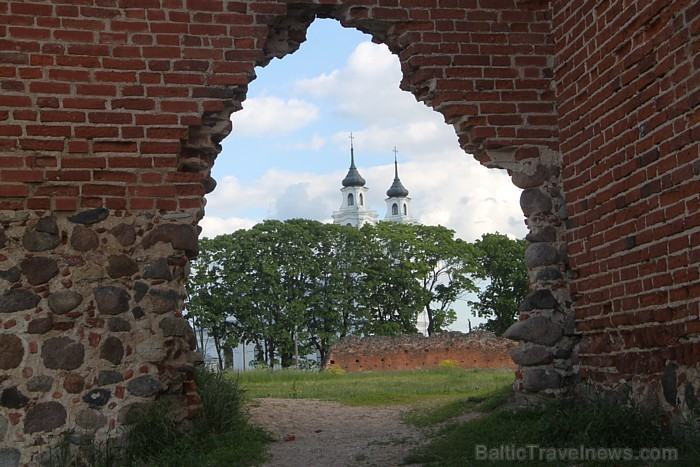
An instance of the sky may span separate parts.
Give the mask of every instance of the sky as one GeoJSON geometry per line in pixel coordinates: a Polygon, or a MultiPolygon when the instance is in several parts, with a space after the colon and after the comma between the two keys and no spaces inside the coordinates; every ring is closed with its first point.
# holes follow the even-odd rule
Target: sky
{"type": "MultiPolygon", "coordinates": [[[[332,212],[342,206],[341,183],[350,166],[350,134],[353,134],[355,162],[368,187],[367,202],[383,219],[386,213],[385,195],[394,178],[394,147],[397,151],[399,175],[403,184],[409,191],[412,215],[423,224],[444,226],[454,230],[457,237],[472,242],[485,233],[499,232],[522,239],[527,233],[519,203],[520,190],[513,185],[505,171],[485,168],[460,148],[453,128],[445,123],[442,116],[399,88],[401,73],[398,58],[392,55],[386,46],[371,43],[369,36],[355,30],[345,29],[336,21],[316,19],[310,27],[299,50],[281,59],[274,59],[265,67],[256,69],[257,77],[250,85],[242,110],[232,114],[233,131],[226,139],[212,171],[218,187],[207,197],[202,236],[209,237],[248,228],[266,219],[306,218],[332,223],[332,212]]],[[[463,302],[458,308],[459,319],[452,329],[466,330],[468,315],[463,302]]]]}
{"type": "Polygon", "coordinates": [[[206,214],[201,223],[203,236],[210,237],[249,227],[265,219],[307,218],[332,223],[332,212],[339,209],[342,201],[340,187],[350,165],[350,133],[353,133],[356,164],[369,189],[368,204],[383,218],[386,212],[385,197],[394,177],[393,148],[397,149],[400,177],[410,196],[412,214],[423,224],[442,225],[455,230],[458,237],[470,242],[489,232],[501,232],[521,239],[527,233],[519,203],[520,191],[511,182],[505,171],[484,168],[460,148],[453,128],[445,123],[442,116],[399,88],[401,73],[398,59],[383,45],[372,44],[369,36],[355,30],[342,28],[335,20],[316,20],[309,29],[306,40],[296,52],[256,70],[257,77],[251,84],[242,110],[233,114],[233,131],[225,140],[212,172],[218,186],[207,198],[206,214]]]}

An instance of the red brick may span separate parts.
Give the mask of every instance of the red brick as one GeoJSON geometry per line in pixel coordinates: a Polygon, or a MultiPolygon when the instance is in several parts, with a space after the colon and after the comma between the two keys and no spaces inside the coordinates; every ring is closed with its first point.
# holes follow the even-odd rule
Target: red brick
{"type": "Polygon", "coordinates": [[[98,142],[93,142],[93,151],[96,153],[104,152],[117,153],[133,153],[137,151],[137,144],[133,142],[123,141],[103,141],[98,142]]]}
{"type": "Polygon", "coordinates": [[[25,167],[25,163],[23,158],[18,156],[0,156],[0,168],[14,168],[25,167]]]}
{"type": "Polygon", "coordinates": [[[136,156],[124,157],[111,156],[109,159],[109,168],[149,168],[153,167],[153,162],[152,158],[148,157],[138,157],[136,156]]]}
{"type": "Polygon", "coordinates": [[[149,139],[168,139],[172,140],[181,139],[186,139],[188,135],[188,130],[185,128],[173,128],[153,127],[147,129],[146,134],[149,139]]]}
{"type": "Polygon", "coordinates": [[[3,170],[0,174],[0,179],[4,182],[43,182],[45,177],[45,173],[40,170],[3,170]]]}
{"type": "MultiPolygon", "coordinates": [[[[71,136],[72,132],[72,127],[64,125],[27,125],[27,136],[62,136],[67,137],[71,136]]],[[[0,134],[2,134],[1,130],[0,134]]]]}
{"type": "Polygon", "coordinates": [[[11,4],[11,12],[16,15],[44,16],[49,16],[53,15],[53,7],[50,5],[39,4],[33,3],[15,3],[17,2],[11,4]]]}
{"type": "Polygon", "coordinates": [[[126,190],[125,186],[96,184],[97,185],[83,185],[81,189],[83,195],[92,196],[111,196],[124,197],[126,190]]]}
{"type": "Polygon", "coordinates": [[[75,198],[52,198],[52,210],[57,211],[73,211],[77,210],[78,206],[77,199],[75,198]]]}
{"type": "Polygon", "coordinates": [[[124,112],[88,112],[88,121],[92,124],[128,124],[132,123],[133,118],[132,114],[124,112]]]}
{"type": "Polygon", "coordinates": [[[40,210],[48,210],[51,206],[51,202],[50,198],[28,198],[26,202],[27,209],[40,210]]]}
{"type": "Polygon", "coordinates": [[[143,154],[177,154],[181,151],[181,146],[180,142],[144,142],[140,144],[140,152],[143,154]]]}
{"type": "Polygon", "coordinates": [[[20,185],[0,184],[0,197],[26,197],[28,192],[27,185],[20,185]]]}
{"type": "Polygon", "coordinates": [[[64,139],[40,139],[20,138],[19,143],[21,148],[27,150],[35,150],[58,151],[62,151],[64,148],[64,139]]]}
{"type": "Polygon", "coordinates": [[[93,42],[94,38],[94,33],[91,31],[65,30],[60,29],[53,32],[54,39],[58,41],[73,42],[86,43],[93,42]]]}
{"type": "Polygon", "coordinates": [[[81,123],[85,122],[85,113],[78,111],[71,111],[49,110],[43,110],[39,113],[41,122],[62,122],[81,123]]]}
{"type": "Polygon", "coordinates": [[[94,174],[94,180],[97,181],[112,182],[135,183],[139,180],[136,174],[132,172],[114,171],[99,171],[94,174]]]}
{"type": "Polygon", "coordinates": [[[103,85],[93,84],[78,84],[76,88],[78,94],[86,96],[117,96],[117,87],[114,85],[109,85],[101,84],[103,85]]]}

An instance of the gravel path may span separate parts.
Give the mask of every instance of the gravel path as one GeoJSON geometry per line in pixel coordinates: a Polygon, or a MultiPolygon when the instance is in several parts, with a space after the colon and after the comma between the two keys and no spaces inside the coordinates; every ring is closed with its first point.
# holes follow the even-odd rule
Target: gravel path
{"type": "Polygon", "coordinates": [[[251,409],[251,422],[267,429],[277,440],[269,445],[270,459],[264,466],[279,467],[373,466],[398,466],[403,459],[423,438],[419,430],[401,421],[400,416],[405,407],[350,407],[334,402],[304,399],[257,399],[251,409]]]}

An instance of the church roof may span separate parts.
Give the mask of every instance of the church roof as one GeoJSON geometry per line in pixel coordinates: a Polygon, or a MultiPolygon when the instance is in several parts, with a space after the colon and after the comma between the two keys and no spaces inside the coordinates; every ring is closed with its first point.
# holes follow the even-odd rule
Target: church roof
{"type": "Polygon", "coordinates": [[[398,169],[396,157],[395,158],[395,177],[393,183],[389,189],[386,193],[389,198],[396,197],[408,197],[409,191],[405,188],[400,180],[398,173],[398,169]]]}
{"type": "Polygon", "coordinates": [[[352,186],[359,187],[364,186],[366,182],[364,178],[360,175],[355,165],[354,156],[354,150],[351,144],[351,164],[348,172],[345,178],[343,179],[342,184],[344,187],[348,187],[352,186]]]}

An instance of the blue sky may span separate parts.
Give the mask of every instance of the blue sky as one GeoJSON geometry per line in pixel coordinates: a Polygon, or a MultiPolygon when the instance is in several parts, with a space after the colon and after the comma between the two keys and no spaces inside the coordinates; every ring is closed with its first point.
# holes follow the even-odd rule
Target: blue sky
{"type": "Polygon", "coordinates": [[[344,29],[334,20],[316,20],[309,29],[306,40],[296,52],[256,70],[257,78],[251,83],[243,109],[233,115],[233,131],[225,142],[212,172],[219,185],[207,198],[206,216],[202,221],[203,235],[209,237],[251,226],[265,219],[309,218],[330,223],[332,212],[341,205],[340,184],[349,166],[349,134],[353,132],[357,167],[369,186],[368,202],[383,219],[385,212],[385,193],[393,181],[393,148],[397,147],[400,178],[410,193],[413,215],[425,224],[440,224],[454,229],[459,237],[471,242],[483,233],[497,231],[522,238],[526,232],[518,202],[519,192],[504,171],[486,169],[460,149],[453,128],[445,124],[442,116],[399,89],[401,74],[398,59],[384,46],[371,43],[369,36],[355,30],[344,29]]]}

